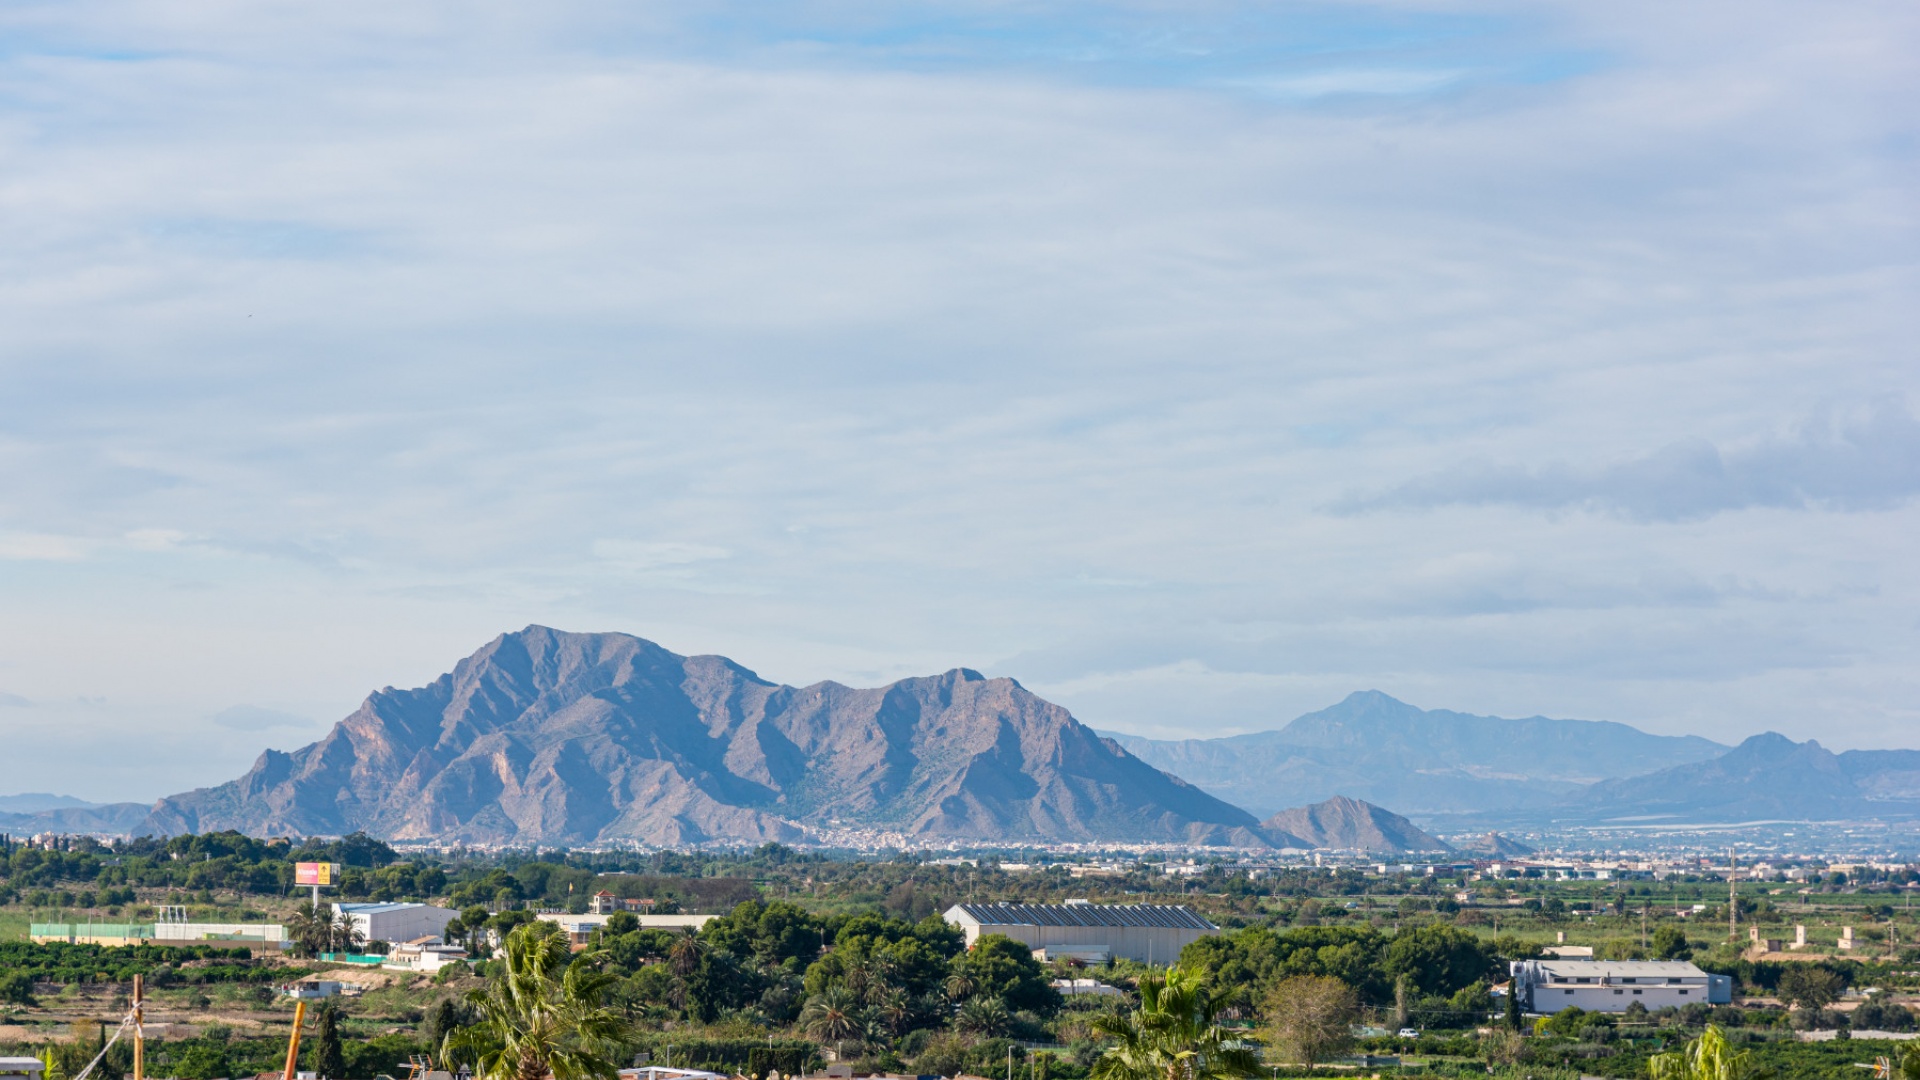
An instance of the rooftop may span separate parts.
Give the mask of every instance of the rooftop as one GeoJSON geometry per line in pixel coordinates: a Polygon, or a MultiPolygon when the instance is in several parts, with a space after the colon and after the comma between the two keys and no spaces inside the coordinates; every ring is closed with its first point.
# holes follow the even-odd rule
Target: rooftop
{"type": "Polygon", "coordinates": [[[395,902],[376,902],[372,903],[342,903],[335,905],[339,910],[351,914],[373,914],[421,908],[431,906],[420,903],[395,902]]]}
{"type": "Polygon", "coordinates": [[[1576,958],[1561,959],[1544,958],[1534,962],[1552,974],[1580,977],[1698,977],[1706,974],[1693,963],[1684,961],[1617,961],[1576,958]]]}
{"type": "Polygon", "coordinates": [[[1089,904],[1019,904],[1002,902],[987,904],[957,904],[948,914],[956,910],[980,925],[1092,926],[1105,927],[1149,927],[1203,930],[1218,930],[1216,926],[1185,906],[1144,904],[1124,905],[1089,904]]]}

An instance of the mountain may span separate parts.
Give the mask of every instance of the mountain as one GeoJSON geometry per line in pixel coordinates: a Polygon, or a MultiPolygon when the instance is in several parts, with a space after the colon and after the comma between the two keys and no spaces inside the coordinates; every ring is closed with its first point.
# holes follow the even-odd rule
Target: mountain
{"type": "Polygon", "coordinates": [[[1920,801],[1920,751],[1910,750],[1886,751],[1848,751],[1837,755],[1841,768],[1864,798],[1877,801],[1920,801]]]}
{"type": "Polygon", "coordinates": [[[1512,839],[1498,832],[1488,832],[1484,836],[1476,837],[1469,841],[1455,845],[1456,849],[1464,853],[1483,855],[1494,858],[1507,858],[1522,857],[1535,854],[1535,849],[1512,839]]]}
{"type": "Polygon", "coordinates": [[[91,804],[72,799],[77,805],[65,805],[29,811],[0,812],[0,831],[17,836],[28,836],[44,832],[64,834],[131,835],[149,814],[151,806],[141,803],[91,804]]]}
{"type": "Polygon", "coordinates": [[[1652,735],[1621,723],[1543,718],[1509,719],[1418,708],[1376,691],[1362,691],[1329,708],[1300,716],[1279,730],[1219,738],[1163,741],[1122,735],[1110,736],[1148,764],[1185,778],[1213,795],[1260,814],[1272,814],[1291,802],[1343,795],[1392,805],[1401,813],[1425,815],[1548,807],[1578,795],[1584,786],[1605,779],[1643,774],[1716,757],[1728,749],[1705,738],[1652,735]]]}
{"type": "Polygon", "coordinates": [[[30,814],[48,810],[71,808],[87,808],[95,804],[70,796],[41,793],[23,793],[21,794],[0,796],[0,813],[11,814],[30,814]]]}
{"type": "Polygon", "coordinates": [[[630,841],[656,845],[800,839],[820,828],[889,831],[906,837],[1006,841],[1153,841],[1264,846],[1255,817],[1150,766],[1012,681],[961,669],[866,690],[825,682],[802,688],[773,684],[722,656],[680,656],[648,641],[623,634],[573,634],[535,626],[497,638],[425,688],[377,691],[318,742],[290,753],[267,750],[246,775],[226,784],[162,799],[141,828],[158,834],[234,828],[260,835],[340,834],[359,829],[383,838],[513,845],[630,841]]]}
{"type": "Polygon", "coordinates": [[[1424,832],[1405,818],[1367,802],[1341,796],[1315,804],[1282,811],[1263,822],[1263,827],[1277,834],[1284,833],[1301,839],[1309,847],[1395,853],[1415,851],[1429,852],[1451,850],[1446,843],[1424,832]]]}
{"type": "Polygon", "coordinates": [[[1909,751],[1867,751],[1835,755],[1813,740],[1798,744],[1783,735],[1769,732],[1751,737],[1721,757],[1633,778],[1608,781],[1592,786],[1570,812],[1586,818],[1611,821],[1674,820],[1720,823],[1771,820],[1838,820],[1869,817],[1912,816],[1920,812],[1920,792],[1915,792],[1915,771],[1920,768],[1920,753],[1909,751]]]}

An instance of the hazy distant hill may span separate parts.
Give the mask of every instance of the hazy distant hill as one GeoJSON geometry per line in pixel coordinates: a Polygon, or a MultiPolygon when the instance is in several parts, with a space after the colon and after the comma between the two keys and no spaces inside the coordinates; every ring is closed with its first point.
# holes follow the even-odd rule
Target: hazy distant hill
{"type": "Polygon", "coordinates": [[[1389,853],[1447,851],[1450,845],[1423,831],[1405,818],[1365,801],[1338,796],[1320,803],[1282,811],[1262,823],[1269,831],[1297,836],[1312,847],[1389,853]]]}
{"type": "MultiPolygon", "coordinates": [[[[143,803],[91,804],[61,796],[54,796],[62,805],[30,811],[0,812],[0,831],[18,836],[42,833],[126,835],[132,833],[150,813],[151,805],[143,803]]],[[[44,796],[21,797],[27,805],[44,805],[44,796]]]]}
{"type": "Polygon", "coordinates": [[[1543,718],[1508,719],[1417,708],[1377,691],[1363,691],[1331,707],[1299,717],[1279,730],[1219,738],[1163,741],[1116,734],[1111,736],[1145,762],[1183,777],[1216,796],[1260,814],[1341,795],[1372,801],[1406,815],[1544,807],[1578,797],[1583,786],[1603,779],[1632,776],[1717,757],[1728,748],[1704,738],[1656,736],[1621,723],[1543,718]]]}
{"type": "Polygon", "coordinates": [[[531,626],[497,639],[423,689],[379,691],[317,743],[291,753],[270,750],[239,780],[162,800],[141,828],[158,833],[234,828],[257,834],[338,834],[361,828],[382,838],[554,844],[629,839],[654,844],[798,839],[804,825],[884,829],[912,836],[1014,841],[1149,840],[1262,845],[1256,818],[1142,762],[1009,679],[988,679],[964,669],[867,690],[827,682],[801,688],[771,684],[722,656],[683,657],[628,634],[571,634],[531,626]]]}
{"type": "Polygon", "coordinates": [[[1490,832],[1482,836],[1455,845],[1456,849],[1463,852],[1495,858],[1510,858],[1535,854],[1535,849],[1512,839],[1498,832],[1490,832]]]}
{"type": "Polygon", "coordinates": [[[73,808],[82,809],[96,805],[71,796],[43,793],[22,793],[13,795],[0,795],[0,814],[30,814],[49,810],[73,808]]]}
{"type": "Polygon", "coordinates": [[[1639,777],[1607,781],[1593,786],[1564,816],[1616,821],[1673,819],[1704,822],[1731,822],[1772,820],[1830,820],[1913,815],[1920,812],[1914,780],[1920,753],[1909,751],[1856,751],[1836,756],[1815,741],[1797,743],[1775,732],[1751,737],[1721,757],[1639,777]]]}

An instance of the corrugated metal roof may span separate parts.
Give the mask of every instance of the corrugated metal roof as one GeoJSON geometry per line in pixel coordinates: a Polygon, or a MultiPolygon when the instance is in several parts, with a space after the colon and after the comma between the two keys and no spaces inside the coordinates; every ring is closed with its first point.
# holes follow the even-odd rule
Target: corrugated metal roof
{"type": "Polygon", "coordinates": [[[1704,977],[1706,973],[1690,961],[1609,961],[1605,960],[1544,958],[1534,962],[1555,976],[1579,977],[1704,977]]]}
{"type": "Polygon", "coordinates": [[[1034,904],[996,903],[992,904],[960,904],[955,907],[980,925],[1124,927],[1150,927],[1201,930],[1219,930],[1217,926],[1186,907],[1178,905],[1034,904]]]}

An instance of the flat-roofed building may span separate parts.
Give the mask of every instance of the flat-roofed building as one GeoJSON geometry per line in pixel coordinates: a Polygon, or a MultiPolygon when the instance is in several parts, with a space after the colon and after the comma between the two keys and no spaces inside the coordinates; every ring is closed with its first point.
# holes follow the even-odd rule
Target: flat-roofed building
{"type": "Polygon", "coordinates": [[[1619,961],[1551,958],[1512,962],[1510,970],[1521,1007],[1533,1013],[1555,1013],[1571,1005],[1590,1012],[1623,1012],[1636,1001],[1650,1009],[1694,1003],[1729,1004],[1732,1000],[1732,979],[1727,976],[1709,974],[1687,961],[1619,961]]]}
{"type": "Polygon", "coordinates": [[[424,938],[443,939],[447,925],[458,917],[459,913],[453,909],[420,903],[343,903],[337,905],[339,911],[347,915],[368,941],[382,941],[392,943],[414,942],[424,938]]]}
{"type": "Polygon", "coordinates": [[[1220,934],[1220,928],[1185,906],[1144,904],[1113,905],[1073,901],[1063,904],[963,903],[950,908],[943,917],[963,929],[970,948],[984,935],[1000,934],[1025,944],[1044,959],[1069,958],[1101,963],[1110,956],[1159,965],[1175,964],[1183,947],[1199,938],[1220,934]]]}

